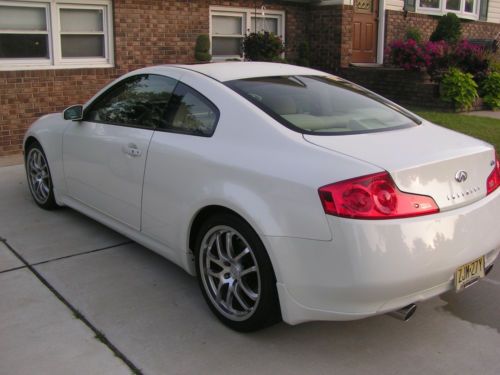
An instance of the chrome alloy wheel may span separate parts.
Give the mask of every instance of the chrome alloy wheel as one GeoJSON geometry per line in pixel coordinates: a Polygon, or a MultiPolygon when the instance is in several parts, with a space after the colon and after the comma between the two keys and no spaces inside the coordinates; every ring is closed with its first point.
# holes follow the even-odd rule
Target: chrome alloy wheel
{"type": "Polygon", "coordinates": [[[204,288],[212,303],[221,314],[233,321],[242,321],[248,319],[255,311],[259,303],[261,292],[261,282],[258,264],[253,251],[246,240],[233,228],[226,226],[217,226],[210,229],[203,238],[200,248],[199,261],[201,276],[204,288]]]}
{"type": "Polygon", "coordinates": [[[33,196],[38,203],[42,204],[46,203],[49,197],[50,193],[51,184],[49,171],[47,162],[42,152],[37,148],[32,148],[29,152],[27,158],[27,168],[29,185],[33,196]]]}

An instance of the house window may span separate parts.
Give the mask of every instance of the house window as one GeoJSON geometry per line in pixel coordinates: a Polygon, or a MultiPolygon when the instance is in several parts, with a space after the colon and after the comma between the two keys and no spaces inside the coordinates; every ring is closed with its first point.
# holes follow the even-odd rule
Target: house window
{"type": "Polygon", "coordinates": [[[257,9],[224,7],[210,7],[210,22],[211,52],[214,60],[222,60],[238,58],[242,58],[242,45],[243,39],[248,33],[266,31],[279,36],[284,40],[284,12],[280,11],[271,11],[260,8],[257,9]]]}
{"type": "Polygon", "coordinates": [[[462,18],[477,20],[479,17],[479,6],[477,6],[479,0],[417,0],[416,12],[437,15],[443,15],[449,13],[453,13],[462,18]]]}
{"type": "Polygon", "coordinates": [[[241,44],[245,34],[246,24],[246,19],[243,14],[231,13],[227,13],[225,14],[214,14],[212,17],[212,54],[219,56],[239,56],[241,52],[241,44]]]}
{"type": "Polygon", "coordinates": [[[0,70],[43,69],[81,67],[111,67],[113,62],[112,41],[111,0],[52,0],[6,1],[0,0],[0,70]]]}
{"type": "Polygon", "coordinates": [[[62,58],[91,57],[105,58],[105,50],[105,38],[103,17],[104,13],[102,9],[69,9],[61,8],[59,13],[61,26],[61,52],[62,58]]]}
{"type": "Polygon", "coordinates": [[[25,58],[34,59],[49,59],[49,32],[47,20],[47,7],[43,5],[39,6],[35,5],[31,6],[7,6],[0,4],[0,59],[21,59],[25,58]]]}

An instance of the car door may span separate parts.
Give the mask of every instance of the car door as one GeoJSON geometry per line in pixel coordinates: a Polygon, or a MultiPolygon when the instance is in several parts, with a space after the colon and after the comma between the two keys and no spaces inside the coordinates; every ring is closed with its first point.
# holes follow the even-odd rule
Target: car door
{"type": "Polygon", "coordinates": [[[190,212],[191,193],[193,185],[199,184],[202,178],[207,172],[202,166],[210,161],[203,157],[203,150],[213,147],[212,136],[216,128],[220,113],[218,108],[207,98],[199,92],[183,83],[179,82],[172,97],[166,124],[162,124],[160,128],[156,131],[151,142],[144,182],[142,232],[172,249],[180,249],[185,238],[183,234],[186,229],[186,219],[190,212]]]}
{"type": "Polygon", "coordinates": [[[68,196],[137,230],[141,228],[141,206],[143,179],[149,145],[155,129],[161,126],[166,117],[168,104],[177,81],[175,79],[153,74],[141,74],[126,78],[112,86],[85,108],[83,121],[72,122],[64,133],[63,144],[63,163],[68,196]]]}

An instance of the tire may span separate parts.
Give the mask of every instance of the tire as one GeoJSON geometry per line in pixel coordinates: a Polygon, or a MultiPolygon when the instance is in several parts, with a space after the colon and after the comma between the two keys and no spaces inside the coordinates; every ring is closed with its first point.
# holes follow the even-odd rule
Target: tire
{"type": "Polygon", "coordinates": [[[30,192],[36,204],[40,207],[47,210],[53,210],[59,207],[55,201],[54,192],[49,166],[44,152],[41,146],[38,142],[33,142],[28,147],[26,151],[25,166],[28,184],[30,192]]]}
{"type": "Polygon", "coordinates": [[[259,330],[281,321],[281,315],[276,286],[276,280],[270,259],[259,237],[249,224],[239,217],[228,213],[213,215],[202,225],[198,234],[196,243],[195,258],[198,282],[204,297],[211,310],[222,323],[234,330],[241,332],[250,332],[259,330]]]}

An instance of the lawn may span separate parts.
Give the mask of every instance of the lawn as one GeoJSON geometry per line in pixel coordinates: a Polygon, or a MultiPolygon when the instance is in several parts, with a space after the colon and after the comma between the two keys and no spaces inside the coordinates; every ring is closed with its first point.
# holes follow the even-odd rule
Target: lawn
{"type": "Polygon", "coordinates": [[[465,115],[461,114],[414,109],[413,111],[422,117],[436,124],[441,125],[450,129],[464,133],[483,140],[494,145],[497,151],[500,151],[500,120],[490,118],[465,115]]]}

